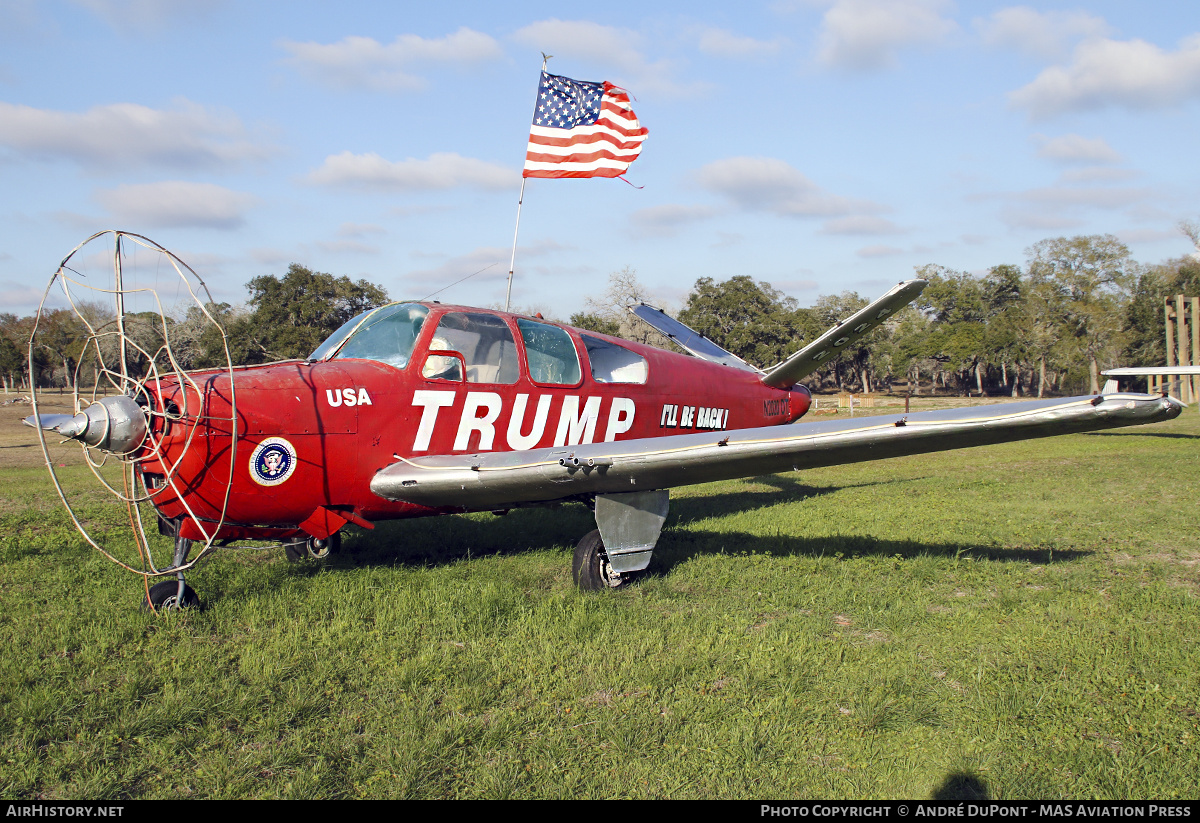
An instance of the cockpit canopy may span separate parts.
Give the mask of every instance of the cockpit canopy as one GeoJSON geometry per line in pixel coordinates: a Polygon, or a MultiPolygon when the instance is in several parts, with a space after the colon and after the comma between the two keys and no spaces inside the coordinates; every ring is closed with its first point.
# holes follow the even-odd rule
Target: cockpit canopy
{"type": "Polygon", "coordinates": [[[397,303],[366,311],[342,325],[309,356],[309,360],[356,358],[374,360],[402,368],[408,364],[412,351],[429,311],[428,307],[415,303],[397,303]]]}
{"type": "MultiPolygon", "coordinates": [[[[513,329],[500,315],[479,310],[475,311],[447,311],[438,316],[421,365],[421,376],[429,380],[512,385],[518,381],[524,371],[513,329]]],[[[641,355],[607,340],[587,334],[580,336],[588,360],[583,361],[570,333],[557,325],[521,317],[514,320],[523,351],[527,378],[537,385],[572,386],[581,383],[585,361],[595,382],[603,383],[646,383],[649,365],[641,355]]],[[[340,327],[309,356],[309,360],[369,359],[403,369],[408,366],[431,309],[419,303],[396,303],[363,312],[340,327]]]]}

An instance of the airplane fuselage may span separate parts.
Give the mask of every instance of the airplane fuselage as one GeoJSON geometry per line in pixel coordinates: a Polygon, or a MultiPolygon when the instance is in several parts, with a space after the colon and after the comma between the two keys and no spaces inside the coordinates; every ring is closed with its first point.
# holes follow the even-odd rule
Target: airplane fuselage
{"type": "Polygon", "coordinates": [[[344,524],[442,513],[447,510],[383,499],[370,491],[371,477],[400,458],[512,451],[764,426],[792,422],[807,412],[812,397],[802,385],[780,390],[763,385],[757,374],[636,343],[507,313],[436,304],[407,304],[425,312],[403,366],[356,356],[191,373],[204,398],[191,391],[185,405],[178,383],[165,380],[159,385],[160,403],[190,410],[202,409],[158,432],[159,457],[141,464],[160,516],[178,523],[183,537],[255,538],[326,537],[344,524]],[[505,353],[490,360],[441,330],[446,326],[487,327],[486,335],[503,337],[505,353]],[[231,398],[237,407],[236,438],[231,398]]]}

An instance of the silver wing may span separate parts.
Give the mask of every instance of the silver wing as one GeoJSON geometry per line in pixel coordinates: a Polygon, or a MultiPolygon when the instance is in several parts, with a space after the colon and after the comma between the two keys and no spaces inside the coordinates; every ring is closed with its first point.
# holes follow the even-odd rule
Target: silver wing
{"type": "Polygon", "coordinates": [[[895,415],[672,436],[524,451],[403,458],[378,472],[371,482],[371,491],[385,499],[469,511],[484,511],[586,495],[618,495],[743,477],[1163,421],[1176,417],[1184,407],[1175,398],[1138,394],[1110,394],[895,415]]]}
{"type": "Polygon", "coordinates": [[[1125,367],[1106,370],[1100,373],[1105,376],[1164,376],[1187,375],[1200,375],[1200,365],[1176,365],[1178,366],[1154,367],[1125,367]]]}

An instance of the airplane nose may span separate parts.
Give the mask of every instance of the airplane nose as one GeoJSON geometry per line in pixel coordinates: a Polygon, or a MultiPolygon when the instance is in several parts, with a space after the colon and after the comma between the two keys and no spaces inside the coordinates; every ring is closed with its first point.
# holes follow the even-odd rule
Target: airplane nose
{"type": "Polygon", "coordinates": [[[130,454],[143,444],[147,434],[147,419],[144,411],[133,398],[122,395],[102,398],[83,411],[73,416],[65,415],[51,415],[29,416],[22,421],[27,425],[57,432],[69,438],[80,440],[89,445],[120,455],[130,454]]]}

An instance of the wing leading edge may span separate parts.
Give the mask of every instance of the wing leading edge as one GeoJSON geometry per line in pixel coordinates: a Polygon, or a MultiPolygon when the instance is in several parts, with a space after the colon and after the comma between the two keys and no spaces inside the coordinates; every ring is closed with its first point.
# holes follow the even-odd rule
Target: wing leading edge
{"type": "Polygon", "coordinates": [[[925,412],[719,432],[702,433],[512,452],[406,458],[379,471],[371,481],[372,492],[386,499],[470,511],[482,511],[591,494],[611,494],[667,488],[758,475],[1164,421],[1176,417],[1184,407],[1177,400],[1157,395],[1113,394],[925,412]]]}

